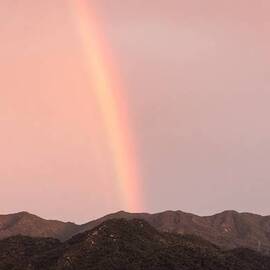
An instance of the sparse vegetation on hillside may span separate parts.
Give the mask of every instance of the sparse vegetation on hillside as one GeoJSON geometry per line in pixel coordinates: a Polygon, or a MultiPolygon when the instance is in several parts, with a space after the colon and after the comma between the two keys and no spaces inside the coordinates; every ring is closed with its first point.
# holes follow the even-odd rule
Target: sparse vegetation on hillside
{"type": "Polygon", "coordinates": [[[270,258],[254,251],[246,249],[241,249],[226,251],[197,236],[189,235],[183,235],[160,232],[144,221],[137,219],[133,220],[119,219],[113,219],[103,223],[89,231],[77,235],[64,243],[50,238],[33,238],[21,236],[16,236],[0,241],[0,269],[3,270],[179,270],[270,270],[270,258]]]}

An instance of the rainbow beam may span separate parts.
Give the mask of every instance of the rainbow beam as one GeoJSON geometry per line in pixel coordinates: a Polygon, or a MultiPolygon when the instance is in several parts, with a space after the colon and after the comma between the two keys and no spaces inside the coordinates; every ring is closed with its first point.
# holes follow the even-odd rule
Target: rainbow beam
{"type": "Polygon", "coordinates": [[[94,14],[92,6],[89,6],[87,0],[69,0],[72,12],[76,22],[81,40],[85,56],[85,62],[89,78],[94,86],[91,89],[93,92],[103,120],[111,155],[117,181],[118,187],[124,208],[129,211],[137,211],[141,210],[142,199],[140,196],[141,193],[139,188],[141,180],[137,164],[135,149],[128,117],[128,110],[125,102],[124,91],[118,81],[115,70],[112,66],[112,58],[107,56],[107,45],[98,26],[100,25],[94,14]]]}

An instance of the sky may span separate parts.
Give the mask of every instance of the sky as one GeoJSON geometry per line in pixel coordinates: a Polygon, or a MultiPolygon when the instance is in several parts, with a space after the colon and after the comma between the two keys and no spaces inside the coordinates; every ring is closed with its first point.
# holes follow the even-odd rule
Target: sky
{"type": "MultiPolygon", "coordinates": [[[[123,197],[133,197],[139,202],[136,211],[152,213],[170,209],[191,212],[201,215],[208,215],[228,209],[270,215],[269,201],[270,177],[269,163],[270,157],[270,126],[269,122],[270,78],[270,2],[266,0],[115,0],[2,0],[0,4],[0,150],[0,213],[6,214],[25,210],[47,218],[73,221],[81,223],[117,210],[130,210],[123,202],[123,197]],[[87,55],[82,45],[82,38],[78,32],[78,23],[80,15],[72,10],[82,2],[87,15],[96,17],[97,28],[102,39],[101,53],[112,55],[103,62],[105,66],[113,63],[113,73],[108,66],[110,82],[115,82],[115,75],[121,83],[118,99],[127,107],[129,111],[118,111],[119,119],[124,112],[128,124],[117,133],[125,134],[128,129],[134,151],[128,157],[127,164],[138,168],[138,178],[126,179],[125,190],[121,192],[114,166],[114,157],[108,147],[109,137],[104,128],[104,120],[94,93],[95,82],[85,64],[94,53],[87,55]],[[138,195],[133,189],[134,184],[139,188],[138,195]]],[[[120,147],[127,147],[123,141],[120,147]]]]}

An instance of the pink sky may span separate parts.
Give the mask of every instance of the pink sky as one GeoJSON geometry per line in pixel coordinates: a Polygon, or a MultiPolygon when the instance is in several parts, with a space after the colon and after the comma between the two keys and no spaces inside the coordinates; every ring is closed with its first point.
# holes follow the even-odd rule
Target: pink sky
{"type": "MultiPolygon", "coordinates": [[[[270,148],[269,102],[270,98],[270,28],[270,1],[229,0],[225,1],[157,0],[96,0],[96,13],[103,22],[104,32],[125,86],[132,121],[135,126],[133,131],[138,147],[138,158],[144,180],[142,188],[145,204],[141,211],[154,212],[169,209],[179,209],[204,215],[227,209],[270,214],[269,202],[270,174],[269,168],[270,148]]],[[[106,138],[100,125],[101,120],[90,90],[78,33],[66,0],[21,0],[11,1],[5,0],[0,2],[0,75],[0,127],[0,182],[1,214],[25,210],[45,217],[82,222],[122,208],[105,143],[106,138]]],[[[89,0],[90,6],[95,2],[89,0]]]]}

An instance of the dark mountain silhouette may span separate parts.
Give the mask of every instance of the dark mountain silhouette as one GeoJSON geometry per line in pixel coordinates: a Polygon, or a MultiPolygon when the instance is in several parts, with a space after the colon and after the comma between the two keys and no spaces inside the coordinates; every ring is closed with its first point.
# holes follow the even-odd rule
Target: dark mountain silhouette
{"type": "Polygon", "coordinates": [[[270,257],[265,256],[260,253],[246,249],[238,249],[226,251],[197,236],[168,233],[159,231],[143,220],[112,219],[105,222],[90,230],[74,236],[71,239],[64,242],[50,238],[33,238],[25,236],[14,236],[0,241],[0,270],[7,270],[107,270],[167,270],[171,269],[192,270],[270,270],[270,257]]]}
{"type": "Polygon", "coordinates": [[[156,214],[152,214],[142,213],[134,214],[121,211],[90,222],[82,225],[77,225],[73,223],[67,223],[56,221],[51,221],[45,220],[25,212],[4,216],[0,216],[0,239],[10,236],[20,234],[28,236],[43,237],[52,237],[62,240],[66,240],[76,234],[93,228],[105,221],[110,219],[121,218],[129,220],[132,219],[142,219],[146,221],[158,230],[164,232],[171,232],[179,234],[193,234],[201,237],[223,248],[228,249],[243,247],[268,253],[270,253],[270,216],[263,216],[247,213],[239,213],[235,211],[226,211],[212,216],[204,217],[178,211],[168,211],[156,214]]]}

